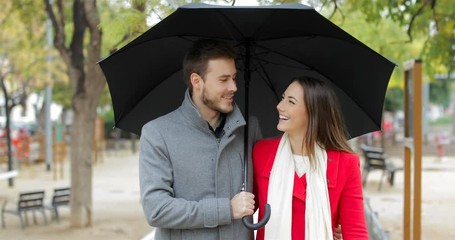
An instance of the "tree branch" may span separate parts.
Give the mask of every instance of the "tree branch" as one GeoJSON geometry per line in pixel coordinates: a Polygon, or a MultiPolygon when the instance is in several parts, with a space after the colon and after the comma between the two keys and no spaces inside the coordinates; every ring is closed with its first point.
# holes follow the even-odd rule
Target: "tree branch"
{"type": "Polygon", "coordinates": [[[66,36],[64,30],[64,26],[65,24],[62,11],[63,12],[61,0],[59,0],[57,5],[59,6],[58,8],[60,12],[60,17],[58,22],[57,19],[50,3],[49,0],[44,0],[45,5],[45,9],[51,21],[55,35],[54,38],[54,44],[56,48],[61,54],[63,60],[68,64],[70,63],[70,56],[69,49],[65,46],[65,42],[66,36]]]}
{"type": "Polygon", "coordinates": [[[338,11],[340,14],[342,18],[342,22],[341,25],[344,22],[345,18],[345,17],[341,9],[341,8],[338,7],[337,0],[332,0],[332,2],[334,6],[332,13],[329,15],[328,19],[332,19],[332,18],[336,12],[338,9],[338,11]]]}
{"type": "Polygon", "coordinates": [[[439,20],[437,19],[436,6],[436,0],[432,0],[431,2],[431,6],[433,19],[435,23],[435,27],[438,32],[439,30],[439,20]]]}
{"type": "Polygon", "coordinates": [[[73,76],[69,78],[73,80],[74,96],[85,93],[84,82],[85,82],[84,59],[84,41],[87,24],[86,19],[83,3],[83,0],[74,0],[73,5],[73,25],[74,29],[70,47],[71,54],[70,73],[73,76]]]}
{"type": "Polygon", "coordinates": [[[412,33],[412,29],[414,22],[419,15],[422,14],[424,9],[428,4],[429,3],[428,0],[426,0],[419,8],[416,13],[411,16],[411,19],[408,26],[407,33],[407,34],[409,38],[408,43],[412,42],[413,38],[412,33]]]}
{"type": "Polygon", "coordinates": [[[90,34],[90,43],[88,46],[89,51],[88,52],[88,60],[89,60],[88,64],[91,65],[91,64],[95,65],[99,59],[96,59],[92,56],[100,56],[101,50],[101,45],[102,31],[99,29],[100,21],[96,4],[96,0],[85,0],[83,5],[85,14],[84,14],[86,22],[87,21],[90,34]]]}

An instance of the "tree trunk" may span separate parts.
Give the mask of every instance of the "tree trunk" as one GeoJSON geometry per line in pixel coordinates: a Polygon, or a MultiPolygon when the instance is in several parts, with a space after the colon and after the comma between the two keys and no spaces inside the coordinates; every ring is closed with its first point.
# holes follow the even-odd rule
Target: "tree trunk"
{"type": "MultiPolygon", "coordinates": [[[[1,88],[3,93],[5,105],[5,114],[6,120],[4,130],[6,130],[5,134],[7,151],[8,165],[8,171],[14,170],[13,169],[12,148],[11,134],[10,119],[10,110],[9,97],[4,80],[5,80],[3,76],[0,76],[0,80],[1,88]]],[[[13,187],[14,186],[14,182],[13,178],[8,178],[8,183],[9,187],[13,187]]]]}
{"type": "Polygon", "coordinates": [[[450,106],[452,111],[452,125],[451,134],[452,132],[451,136],[455,136],[455,91],[452,90],[451,97],[451,102],[450,106]]]}
{"type": "Polygon", "coordinates": [[[86,100],[81,100],[77,99],[75,105],[79,106],[78,109],[74,108],[75,113],[71,129],[71,185],[73,194],[71,194],[71,226],[76,227],[88,227],[92,225],[92,158],[91,158],[93,138],[93,131],[85,131],[88,129],[93,129],[94,126],[95,110],[90,110],[86,100]]]}

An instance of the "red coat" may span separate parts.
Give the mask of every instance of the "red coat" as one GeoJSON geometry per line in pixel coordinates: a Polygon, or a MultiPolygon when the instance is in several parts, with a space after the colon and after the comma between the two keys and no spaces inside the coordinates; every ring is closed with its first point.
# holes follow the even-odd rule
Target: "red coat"
{"type": "MultiPolygon", "coordinates": [[[[332,223],[333,229],[340,223],[342,228],[343,239],[347,240],[354,239],[368,239],[368,235],[365,220],[359,158],[355,154],[338,151],[328,151],[327,174],[332,223]]],[[[278,146],[281,138],[263,140],[256,143],[253,149],[254,183],[254,193],[256,197],[256,203],[260,205],[259,215],[259,219],[262,219],[263,213],[263,207],[267,200],[268,187],[270,174],[273,164],[278,146]]],[[[305,212],[306,190],[306,179],[304,174],[301,179],[295,174],[294,181],[292,217],[292,240],[305,240],[305,212]]],[[[264,240],[264,228],[257,231],[257,240],[264,240]]],[[[280,206],[271,206],[272,209],[280,206]]]]}

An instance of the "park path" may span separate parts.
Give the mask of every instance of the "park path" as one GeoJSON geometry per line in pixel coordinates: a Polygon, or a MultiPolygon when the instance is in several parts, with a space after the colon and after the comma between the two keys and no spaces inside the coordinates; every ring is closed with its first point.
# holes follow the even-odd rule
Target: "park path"
{"type": "MultiPolygon", "coordinates": [[[[37,214],[38,225],[34,225],[32,215],[29,216],[29,226],[22,231],[18,216],[5,214],[6,229],[0,228],[0,239],[31,240],[64,240],[94,239],[127,240],[141,239],[153,229],[146,222],[140,202],[138,175],[138,154],[133,154],[129,151],[110,151],[106,153],[104,161],[93,166],[93,227],[73,230],[69,226],[69,208],[61,207],[61,218],[59,223],[53,221],[45,226],[41,215],[37,214]]],[[[70,186],[69,163],[67,159],[64,166],[64,179],[54,180],[52,171],[46,171],[44,163],[39,163],[31,165],[22,165],[19,171],[19,175],[15,180],[15,185],[12,189],[7,186],[7,181],[0,181],[0,203],[9,200],[7,207],[14,207],[14,201],[17,197],[19,191],[46,190],[46,199],[49,203],[54,187],[70,186]]],[[[46,212],[48,219],[50,219],[50,212],[46,212]]]]}

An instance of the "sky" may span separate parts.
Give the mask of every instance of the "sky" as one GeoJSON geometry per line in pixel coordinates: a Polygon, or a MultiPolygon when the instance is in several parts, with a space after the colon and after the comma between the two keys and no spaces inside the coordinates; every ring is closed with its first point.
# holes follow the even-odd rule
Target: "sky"
{"type": "MultiPolygon", "coordinates": [[[[235,2],[235,6],[258,6],[258,1],[256,0],[236,0],[235,2]]],[[[155,14],[154,14],[150,16],[149,17],[147,20],[148,25],[151,26],[155,24],[159,21],[155,14]]],[[[312,0],[302,0],[301,3],[307,5],[311,5],[310,2],[312,0]]],[[[218,4],[221,5],[230,5],[233,3],[228,3],[225,1],[219,1],[218,4]]],[[[210,4],[213,4],[213,2],[210,2],[210,4]]]]}

